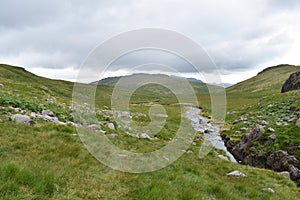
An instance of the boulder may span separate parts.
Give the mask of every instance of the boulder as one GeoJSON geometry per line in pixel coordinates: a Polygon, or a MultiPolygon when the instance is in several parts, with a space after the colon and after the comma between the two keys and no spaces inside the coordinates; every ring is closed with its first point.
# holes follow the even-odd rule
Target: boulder
{"type": "Polygon", "coordinates": [[[14,115],[12,115],[11,118],[12,120],[17,122],[18,123],[30,125],[33,125],[34,123],[30,118],[30,117],[26,115],[16,114],[14,115]]]}
{"type": "Polygon", "coordinates": [[[115,130],[115,127],[113,123],[108,123],[107,126],[109,129],[114,130],[115,130]]]}
{"type": "Polygon", "coordinates": [[[287,152],[282,150],[280,150],[273,152],[269,157],[268,155],[267,162],[267,167],[275,171],[287,171],[290,165],[293,165],[297,163],[299,161],[293,156],[289,156],[287,152]]]}
{"type": "Polygon", "coordinates": [[[235,170],[236,171],[233,171],[227,174],[227,176],[233,177],[237,177],[237,178],[241,177],[245,177],[247,176],[243,173],[239,171],[235,170]]]}
{"type": "Polygon", "coordinates": [[[287,80],[285,82],[282,87],[281,91],[282,93],[287,92],[292,90],[296,90],[300,89],[300,71],[298,71],[296,72],[291,74],[287,80]]]}
{"type": "Polygon", "coordinates": [[[240,143],[232,150],[232,154],[239,160],[243,160],[244,159],[246,155],[246,151],[248,150],[251,145],[253,140],[259,139],[264,132],[264,130],[263,126],[259,125],[258,125],[249,133],[243,136],[243,137],[240,143]]]}

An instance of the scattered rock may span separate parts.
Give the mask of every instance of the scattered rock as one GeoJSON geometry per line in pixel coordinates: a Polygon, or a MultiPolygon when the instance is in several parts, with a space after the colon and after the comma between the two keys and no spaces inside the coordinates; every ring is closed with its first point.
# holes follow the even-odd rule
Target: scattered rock
{"type": "MultiPolygon", "coordinates": [[[[273,128],[269,127],[268,130],[270,132],[275,132],[275,130],[273,128]]],[[[273,134],[272,133],[272,135],[273,135],[273,134]]]]}
{"type": "Polygon", "coordinates": [[[275,193],[275,191],[271,188],[264,188],[263,191],[266,191],[271,193],[275,193]]]}
{"type": "Polygon", "coordinates": [[[234,134],[238,134],[236,135],[243,133],[240,131],[235,131],[234,134]]]}
{"type": "Polygon", "coordinates": [[[222,155],[218,155],[219,158],[223,160],[228,161],[228,157],[222,155]]]}
{"type": "Polygon", "coordinates": [[[188,150],[184,153],[190,154],[194,152],[192,150],[188,150]]]}
{"type": "Polygon", "coordinates": [[[281,174],[287,178],[290,179],[290,175],[288,171],[284,171],[279,173],[281,174]]]}
{"type": "Polygon", "coordinates": [[[118,134],[106,134],[107,137],[115,139],[118,137],[118,134]]]}
{"type": "Polygon", "coordinates": [[[4,85],[0,83],[0,88],[3,88],[4,86],[4,85]]]}
{"type": "Polygon", "coordinates": [[[238,119],[230,123],[232,124],[233,124],[233,125],[238,123],[242,121],[241,119],[238,119]]]}
{"type": "Polygon", "coordinates": [[[54,113],[52,111],[48,110],[43,110],[42,113],[42,115],[46,115],[51,117],[55,117],[54,113]]]}
{"type": "Polygon", "coordinates": [[[282,93],[287,92],[293,90],[295,90],[300,89],[300,71],[298,71],[296,72],[291,74],[290,76],[285,82],[282,87],[281,91],[282,93]]]}
{"type": "Polygon", "coordinates": [[[108,123],[107,126],[109,129],[114,130],[115,130],[115,127],[113,123],[108,123]]]}
{"type": "Polygon", "coordinates": [[[268,122],[264,120],[262,120],[261,125],[264,126],[268,125],[268,122]]]}
{"type": "Polygon", "coordinates": [[[239,129],[241,130],[239,131],[247,131],[249,129],[245,127],[243,127],[239,129]]]}
{"type": "Polygon", "coordinates": [[[37,118],[38,114],[34,113],[36,112],[31,112],[30,117],[37,118]]]}
{"type": "Polygon", "coordinates": [[[148,134],[144,133],[143,133],[139,135],[139,138],[144,139],[150,139],[151,140],[152,139],[148,134]]]}
{"type": "Polygon", "coordinates": [[[271,140],[275,140],[276,139],[276,135],[274,134],[271,135],[267,137],[269,138],[267,139],[271,140]]]}
{"type": "Polygon", "coordinates": [[[30,118],[29,116],[18,114],[14,114],[16,115],[12,115],[11,118],[13,120],[17,122],[18,123],[30,125],[33,125],[34,123],[30,118]]]}
{"type": "Polygon", "coordinates": [[[98,131],[100,130],[100,125],[94,124],[92,124],[87,127],[93,130],[98,131]]]}
{"type": "Polygon", "coordinates": [[[247,176],[243,173],[239,171],[235,170],[236,171],[233,171],[227,174],[227,176],[234,177],[245,177],[247,176]]]}

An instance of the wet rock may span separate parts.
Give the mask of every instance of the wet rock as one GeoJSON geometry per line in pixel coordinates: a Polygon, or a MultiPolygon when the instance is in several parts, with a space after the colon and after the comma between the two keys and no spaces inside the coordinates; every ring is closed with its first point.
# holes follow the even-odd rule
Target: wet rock
{"type": "Polygon", "coordinates": [[[113,123],[108,123],[107,126],[109,129],[114,130],[115,130],[115,127],[113,123]]]}
{"type": "Polygon", "coordinates": [[[227,174],[227,176],[233,177],[237,177],[237,178],[241,177],[245,177],[247,176],[243,173],[239,171],[235,170],[236,171],[233,171],[227,174]]]}
{"type": "Polygon", "coordinates": [[[30,118],[29,116],[18,114],[14,114],[16,115],[12,115],[11,118],[12,120],[17,122],[18,123],[22,124],[33,125],[34,123],[30,118]]]}

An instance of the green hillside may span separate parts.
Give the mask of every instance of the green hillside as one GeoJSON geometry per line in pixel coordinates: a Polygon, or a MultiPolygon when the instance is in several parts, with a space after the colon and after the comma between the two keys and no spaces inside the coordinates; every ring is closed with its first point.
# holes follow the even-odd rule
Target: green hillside
{"type": "MultiPolygon", "coordinates": [[[[300,115],[300,90],[291,91],[286,93],[281,93],[281,88],[285,81],[293,73],[300,70],[300,66],[285,65],[281,65],[265,69],[256,76],[233,86],[227,89],[228,111],[227,120],[226,118],[227,124],[223,129],[223,137],[237,145],[245,134],[249,133],[252,129],[258,125],[265,124],[265,132],[260,140],[254,141],[247,153],[249,156],[248,160],[244,160],[245,164],[248,164],[256,166],[264,166],[268,156],[274,152],[280,150],[287,151],[289,155],[294,155],[299,161],[300,157],[300,149],[295,147],[300,144],[300,130],[295,124],[300,115]],[[265,143],[270,135],[275,135],[275,141],[265,143]],[[258,161],[257,155],[259,155],[262,161],[258,161]]],[[[299,168],[299,163],[295,165],[299,168]]]]}
{"type": "MultiPolygon", "coordinates": [[[[73,83],[64,81],[47,79],[30,73],[21,68],[5,65],[0,65],[0,83],[4,85],[0,89],[0,199],[298,199],[300,192],[293,182],[276,172],[269,170],[259,169],[222,160],[217,155],[225,153],[215,150],[211,151],[204,159],[198,159],[198,152],[202,141],[195,139],[195,144],[190,147],[191,153],[186,153],[175,162],[162,170],[141,174],[133,174],[116,171],[100,163],[86,150],[78,136],[75,127],[66,123],[73,122],[71,107],[73,83]],[[14,109],[19,107],[24,114],[28,115],[32,112],[38,113],[47,109],[51,110],[62,124],[53,123],[37,118],[30,118],[36,123],[32,126],[25,124],[19,124],[10,119],[10,115],[20,113],[14,109]],[[227,173],[236,170],[246,173],[247,177],[237,178],[228,177],[227,173]],[[276,193],[269,192],[266,188],[272,188],[276,193]]],[[[98,85],[96,98],[97,116],[100,128],[108,134],[119,134],[116,139],[109,139],[115,144],[121,148],[137,152],[151,152],[165,145],[171,140],[178,128],[180,117],[180,111],[173,93],[167,93],[161,97],[158,93],[168,90],[150,85],[151,90],[140,88],[131,100],[130,110],[133,114],[133,120],[141,124],[149,123],[148,113],[150,105],[154,103],[163,105],[168,115],[166,123],[162,129],[156,136],[158,140],[141,139],[130,136],[118,128],[113,116],[106,114],[110,107],[110,98],[113,91],[112,86],[98,85]],[[108,123],[113,123],[117,129],[113,130],[107,127],[108,123]]],[[[246,109],[250,104],[253,112],[263,111],[258,107],[266,105],[273,101],[294,99],[295,101],[288,105],[297,107],[298,91],[288,93],[284,95],[277,93],[274,97],[269,95],[268,89],[265,90],[265,95],[261,94],[261,98],[268,97],[259,101],[253,97],[248,102],[246,95],[244,99],[234,92],[243,87],[238,85],[228,89],[228,95],[230,111],[239,112],[228,116],[228,122],[234,119],[244,112],[252,112],[246,109]]],[[[208,102],[207,94],[201,94],[202,89],[197,84],[199,101],[208,102]]],[[[228,130],[228,137],[236,127],[228,130]]],[[[196,135],[201,136],[201,132],[196,135]]],[[[259,96],[258,92],[254,94],[259,96]]]]}

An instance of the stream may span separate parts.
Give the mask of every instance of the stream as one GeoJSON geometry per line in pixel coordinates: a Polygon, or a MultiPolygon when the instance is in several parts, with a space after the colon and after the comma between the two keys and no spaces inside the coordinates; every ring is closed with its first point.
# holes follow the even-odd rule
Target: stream
{"type": "Polygon", "coordinates": [[[188,107],[187,111],[185,113],[186,118],[190,120],[193,127],[196,131],[199,131],[203,133],[206,140],[210,142],[214,147],[214,148],[219,149],[225,151],[226,155],[230,158],[231,162],[237,162],[233,156],[227,149],[220,135],[220,128],[217,126],[213,125],[209,123],[209,119],[200,115],[201,109],[194,107],[188,107]]]}

